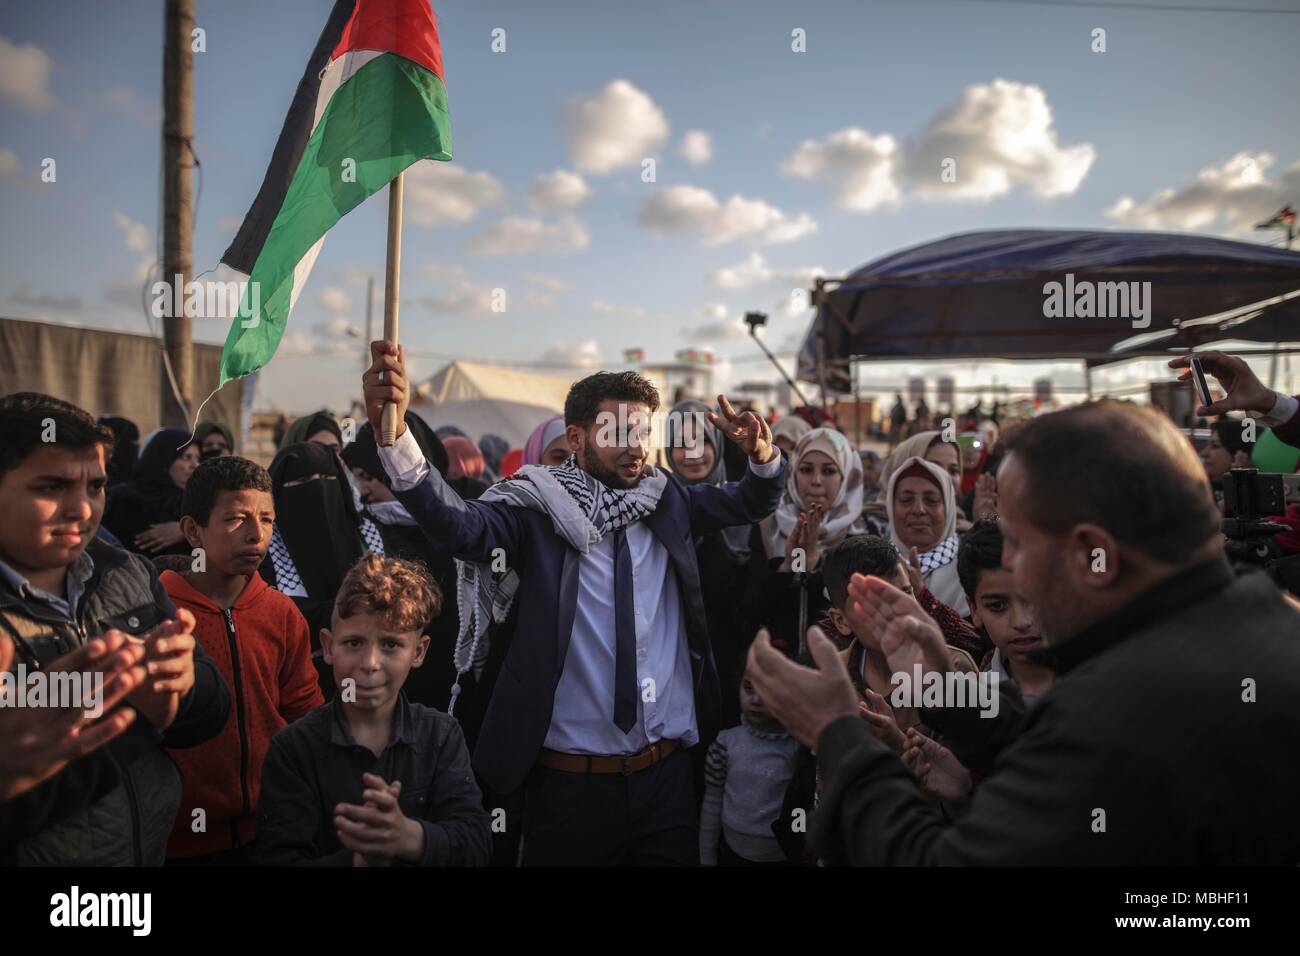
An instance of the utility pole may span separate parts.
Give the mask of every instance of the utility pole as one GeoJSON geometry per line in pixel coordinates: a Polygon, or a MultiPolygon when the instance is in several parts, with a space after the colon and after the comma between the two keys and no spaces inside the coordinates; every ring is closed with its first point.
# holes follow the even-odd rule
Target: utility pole
{"type": "Polygon", "coordinates": [[[174,284],[181,283],[171,296],[171,303],[181,302],[181,309],[169,308],[163,319],[164,364],[161,390],[160,425],[188,426],[193,394],[192,329],[184,308],[184,286],[192,277],[191,233],[192,229],[193,123],[193,54],[194,0],[165,0],[165,46],[163,66],[163,247],[162,278],[170,290],[174,284]]]}

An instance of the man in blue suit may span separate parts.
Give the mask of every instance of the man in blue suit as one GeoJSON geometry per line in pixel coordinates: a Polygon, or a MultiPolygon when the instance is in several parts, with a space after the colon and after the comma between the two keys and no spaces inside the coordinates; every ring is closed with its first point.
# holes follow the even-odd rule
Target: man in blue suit
{"type": "Polygon", "coordinates": [[[648,418],[660,404],[657,390],[636,372],[598,373],[573,384],[565,403],[566,435],[574,455],[562,466],[531,468],[475,501],[461,502],[426,462],[404,424],[408,389],[400,346],[372,342],[373,364],[363,377],[367,415],[379,435],[384,402],[398,405],[399,439],[380,453],[396,494],[433,543],[460,558],[461,644],[465,660],[475,658],[488,623],[517,602],[517,622],[474,750],[474,769],[498,795],[525,789],[524,865],[698,864],[697,811],[688,748],[707,745],[718,731],[718,679],[708,640],[694,540],[699,535],[760,520],[776,509],[785,483],[785,464],[766,423],[751,412],[737,414],[723,396],[710,420],[747,454],[751,465],[741,481],[722,486],[685,485],[647,463],[648,418]]]}

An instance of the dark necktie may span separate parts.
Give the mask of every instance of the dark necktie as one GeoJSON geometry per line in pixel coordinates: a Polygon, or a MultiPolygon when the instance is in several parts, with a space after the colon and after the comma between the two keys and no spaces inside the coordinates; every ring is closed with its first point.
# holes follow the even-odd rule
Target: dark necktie
{"type": "Polygon", "coordinates": [[[615,614],[615,637],[614,724],[625,734],[629,733],[635,722],[637,710],[636,631],[634,607],[634,589],[631,557],[624,528],[614,532],[615,614]]]}

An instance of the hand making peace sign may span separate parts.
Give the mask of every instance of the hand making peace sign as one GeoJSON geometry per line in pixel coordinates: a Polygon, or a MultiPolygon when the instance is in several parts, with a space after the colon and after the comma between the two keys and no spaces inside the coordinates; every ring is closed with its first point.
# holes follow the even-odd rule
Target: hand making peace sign
{"type": "Polygon", "coordinates": [[[766,421],[751,411],[737,413],[724,395],[719,394],[718,401],[721,414],[710,412],[707,417],[727,438],[742,448],[753,462],[761,464],[770,460],[774,454],[780,454],[773,448],[771,431],[766,421]]]}

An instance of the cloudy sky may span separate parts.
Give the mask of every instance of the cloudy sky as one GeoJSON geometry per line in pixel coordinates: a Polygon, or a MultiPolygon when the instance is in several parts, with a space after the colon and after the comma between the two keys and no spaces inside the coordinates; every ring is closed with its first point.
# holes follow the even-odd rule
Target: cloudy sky
{"type": "MultiPolygon", "coordinates": [[[[1250,225],[1300,198],[1300,126],[1295,121],[1300,15],[1096,8],[978,0],[603,2],[448,0],[437,3],[456,161],[418,164],[408,174],[403,276],[403,339],[421,376],[458,357],[550,365],[619,366],[627,347],[664,361],[681,347],[709,347],[722,358],[721,381],[770,376],[739,320],[747,308],[772,313],[766,338],[777,351],[791,352],[810,321],[798,294],[814,274],[842,274],[882,254],[954,232],[997,227],[1143,228],[1189,230],[1266,242],[1250,225]],[[492,311],[492,289],[506,289],[506,312],[492,311]],[[940,176],[947,158],[956,159],[956,181],[940,176]],[[504,30],[504,53],[492,50],[497,29],[504,30]]],[[[158,245],[162,7],[160,0],[50,0],[0,6],[0,311],[2,315],[147,332],[139,300],[158,245]],[[56,161],[56,182],[40,181],[45,158],[56,161]]],[[[193,241],[195,270],[214,269],[261,182],[289,101],[331,5],[329,0],[196,0],[207,49],[195,57],[195,150],[203,169],[193,241]]],[[[342,407],[356,386],[366,275],[382,276],[386,202],[378,195],[343,220],[327,239],[278,355],[260,381],[259,406],[299,411],[322,403],[342,407]]],[[[964,365],[957,380],[1026,381],[1046,370],[1067,386],[1080,380],[1071,366],[964,365]]],[[[887,385],[934,366],[887,364],[864,369],[864,380],[887,385]]],[[[197,320],[196,340],[223,341],[224,322],[197,320]]],[[[1111,385],[1145,381],[1147,368],[1107,372],[1111,385]]],[[[1294,0],[1238,5],[1296,9],[1294,0]]]]}

